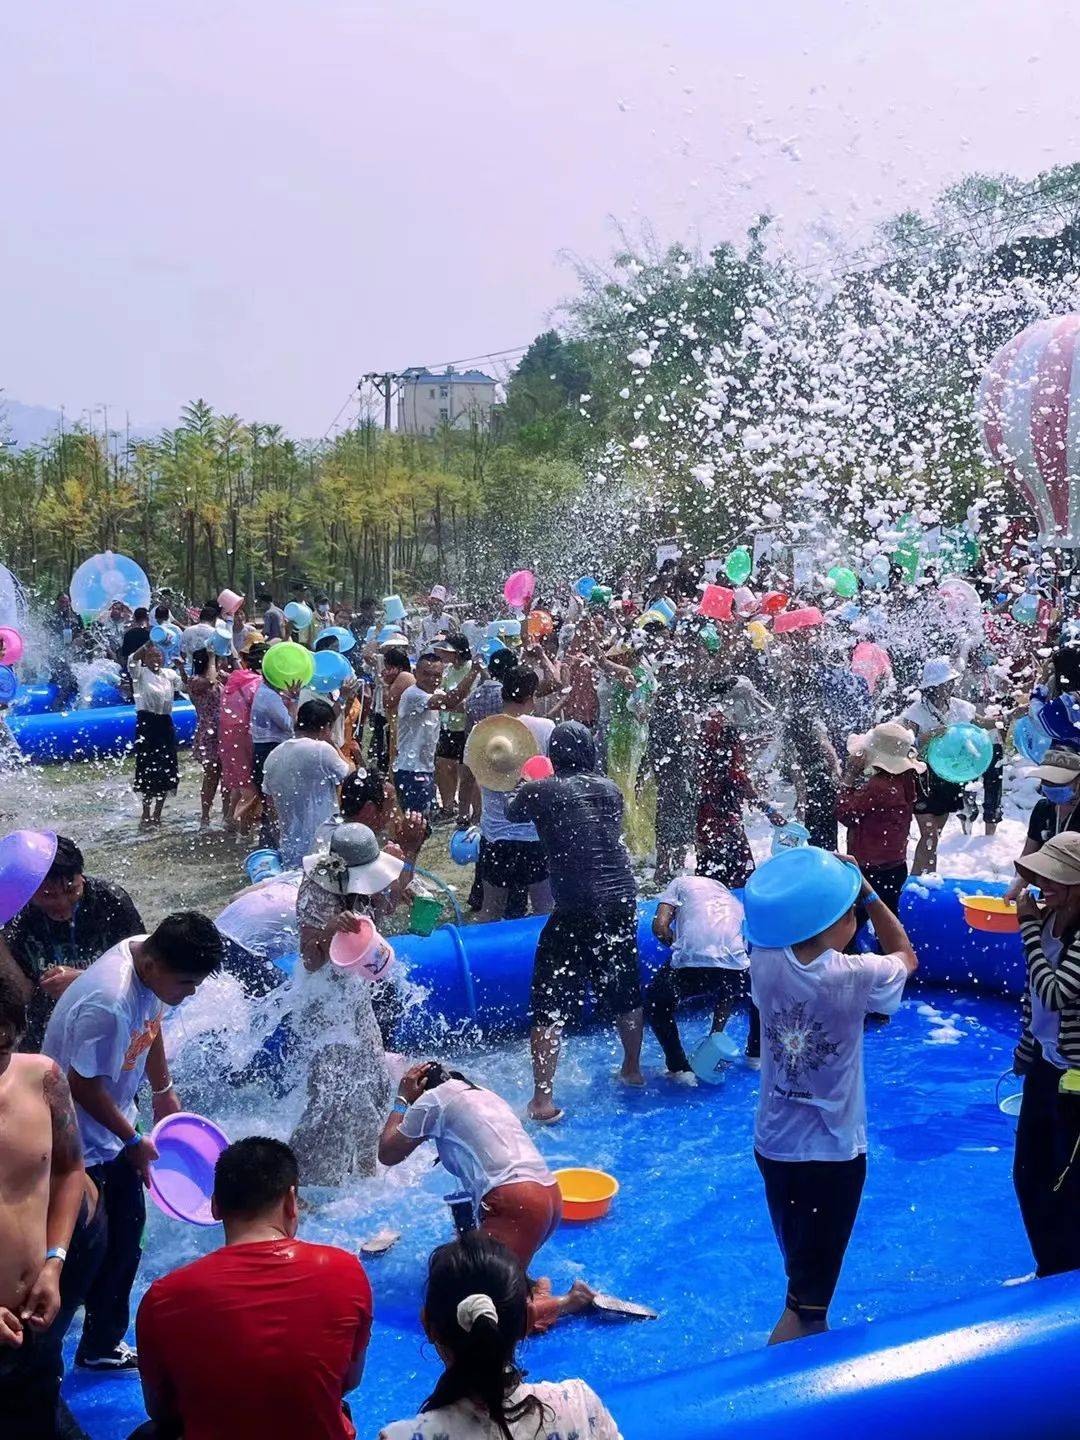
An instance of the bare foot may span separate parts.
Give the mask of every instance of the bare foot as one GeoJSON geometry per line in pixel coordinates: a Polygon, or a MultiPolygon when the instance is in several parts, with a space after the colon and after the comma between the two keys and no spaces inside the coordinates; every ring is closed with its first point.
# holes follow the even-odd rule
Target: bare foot
{"type": "Polygon", "coordinates": [[[629,1070],[624,1067],[616,1072],[616,1078],[623,1084],[629,1087],[636,1088],[640,1088],[645,1086],[646,1082],[640,1068],[629,1070]]]}
{"type": "Polygon", "coordinates": [[[527,1116],[537,1124],[548,1125],[556,1123],[563,1118],[564,1111],[555,1106],[552,1100],[540,1101],[533,1099],[527,1107],[527,1116]]]}

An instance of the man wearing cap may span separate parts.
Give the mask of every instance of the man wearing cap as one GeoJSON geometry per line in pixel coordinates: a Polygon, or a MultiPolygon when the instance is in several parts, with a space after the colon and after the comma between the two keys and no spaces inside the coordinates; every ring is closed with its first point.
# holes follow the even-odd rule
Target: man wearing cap
{"type": "MultiPolygon", "coordinates": [[[[961,675],[948,658],[938,656],[925,661],[920,678],[920,697],[903,711],[899,719],[915,733],[920,755],[924,756],[929,743],[952,725],[976,722],[976,708],[969,702],[955,697],[954,688],[961,675]]],[[[942,779],[932,769],[928,769],[920,782],[920,792],[915,807],[919,836],[911,872],[916,875],[936,871],[939,840],[949,816],[961,808],[964,786],[942,779]]]]}
{"type": "Polygon", "coordinates": [[[327,851],[306,856],[297,902],[303,976],[297,1032],[312,1041],[305,1107],[290,1140],[309,1184],[338,1185],[351,1176],[368,1177],[375,1174],[378,1139],[390,1097],[383,1042],[373,1007],[371,982],[329,964],[331,942],[338,933],[355,932],[374,917],[375,899],[386,894],[392,901],[403,872],[412,873],[412,865],[380,849],[378,839],[367,826],[348,823],[334,828],[327,851]]]}
{"type": "MultiPolygon", "coordinates": [[[[1032,810],[1020,859],[1032,854],[1057,834],[1080,832],[1080,753],[1059,747],[1053,747],[1046,754],[1042,762],[1033,773],[1039,784],[1039,798],[1032,810]]],[[[1006,893],[1008,899],[1016,899],[1025,885],[1019,874],[1006,893]]]]}
{"type": "Polygon", "coordinates": [[[1014,1059],[1014,1069],[1026,1077],[1017,1128],[1013,1175],[1015,1189],[1039,1278],[1080,1268],[1080,971],[1080,833],[1058,833],[1015,864],[1021,883],[1038,885],[1042,898],[1037,902],[1026,888],[1018,897],[1017,908],[1027,967],[1027,983],[1023,1000],[1023,1031],[1014,1059]]]}
{"type": "Polygon", "coordinates": [[[470,733],[466,752],[469,766],[480,786],[482,848],[476,871],[484,889],[480,920],[508,918],[508,905],[513,891],[526,891],[534,913],[549,913],[552,903],[548,863],[534,823],[509,821],[506,801],[520,779],[522,765],[534,755],[546,755],[555,724],[532,714],[539,677],[530,667],[516,666],[507,674],[502,686],[503,700],[502,714],[483,720],[470,733]]]}
{"type": "Polygon", "coordinates": [[[847,827],[847,852],[857,861],[869,884],[893,914],[898,914],[900,894],[908,875],[907,846],[917,795],[915,776],[925,773],[927,766],[917,758],[914,733],[897,722],[886,722],[863,734],[852,734],[847,741],[849,756],[837,798],[836,811],[838,820],[847,827]]]}

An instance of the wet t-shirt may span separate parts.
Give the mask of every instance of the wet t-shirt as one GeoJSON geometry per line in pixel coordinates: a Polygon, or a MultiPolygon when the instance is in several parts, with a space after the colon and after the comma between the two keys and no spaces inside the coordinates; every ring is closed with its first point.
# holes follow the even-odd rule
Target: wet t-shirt
{"type": "Polygon", "coordinates": [[[511,795],[506,808],[507,819],[513,823],[533,822],[548,861],[555,908],[562,911],[590,912],[636,898],[636,891],[630,859],[622,837],[623,796],[614,782],[596,774],[580,773],[524,784],[511,795]]]}
{"type": "Polygon", "coordinates": [[[755,1147],[764,1157],[781,1161],[848,1161],[866,1152],[866,1112],[863,1070],[863,1026],[866,1013],[892,1014],[899,1006],[908,972],[900,955],[846,954],[830,949],[805,965],[789,949],[755,948],[751,948],[751,995],[761,1012],[761,1088],[755,1123],[755,1147]]]}

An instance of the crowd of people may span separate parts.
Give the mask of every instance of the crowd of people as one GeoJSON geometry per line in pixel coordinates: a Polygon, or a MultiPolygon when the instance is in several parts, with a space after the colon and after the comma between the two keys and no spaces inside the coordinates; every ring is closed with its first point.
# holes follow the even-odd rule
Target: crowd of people
{"type": "MultiPolygon", "coordinates": [[[[677,1025],[681,1005],[706,1000],[715,1041],[738,1008],[750,1011],[749,1039],[724,1061],[761,1069],[753,1147],[787,1280],[774,1343],[824,1330],[866,1179],[863,1024],[895,1013],[918,959],[898,915],[907,874],[932,872],[949,817],[992,835],[1001,821],[1006,740],[1015,717],[1080,685],[1080,636],[1052,620],[1041,633],[1014,621],[996,580],[973,610],[893,578],[854,606],[815,605],[773,572],[712,618],[701,573],[670,561],[644,582],[536,594],[517,611],[459,603],[440,585],[414,617],[387,618],[373,601],[338,607],[316,594],[303,630],[268,593],[224,617],[209,603],[193,619],[165,594],[154,609],[61,628],[69,646],[108,643],[137,709],[135,784],[152,825],[179,781],[172,702],[185,691],[196,708],[202,822],[210,826],[219,790],[223,827],[276,851],[282,868],[296,871],[301,987],[295,1029],[308,1037],[304,1109],[288,1142],[254,1135],[230,1145],[217,1162],[213,1206],[224,1227],[224,1247],[152,1283],[129,1330],[154,1145],[140,1125],[181,1110],[161,1035],[163,1017],[234,956],[218,928],[196,911],[168,915],[150,932],[122,887],[85,872],[78,845],[62,836],[40,887],[4,925],[0,976],[0,1180],[0,1408],[36,1438],[60,1433],[61,1344],[78,1307],[86,1311],[75,1365],[94,1371],[140,1370],[148,1419],[139,1436],[355,1435],[347,1396],[359,1384],[372,1324],[371,1286],[355,1255],[298,1240],[300,1184],[336,1186],[402,1163],[428,1140],[462,1191],[457,1237],[431,1256],[421,1319],[445,1370],[417,1416],[386,1426],[381,1440],[618,1434],[616,1422],[584,1381],[525,1384],[515,1348],[596,1301],[583,1281],[561,1296],[528,1271],[561,1219],[560,1190],[528,1128],[559,1123],[556,1076],[565,1029],[591,1011],[615,1025],[623,1055],[616,1082],[641,1088],[644,1028],[652,1028],[674,1088],[699,1083],[677,1025]],[[392,974],[367,984],[329,961],[335,937],[381,923],[411,895],[420,854],[441,827],[466,838],[476,854],[471,901],[478,922],[542,913],[531,983],[532,1094],[524,1115],[437,1058],[394,1072],[387,1055],[400,999],[392,974]],[[328,694],[274,684],[262,667],[274,646],[291,641],[343,655],[352,674],[328,694]],[[981,727],[993,754],[977,785],[949,779],[933,769],[933,743],[957,724],[981,727]],[[643,987],[635,905],[646,886],[659,896],[652,929],[668,957],[643,987]],[[750,811],[761,814],[776,860],[756,861],[750,811]],[[855,937],[867,920],[877,939],[872,954],[855,937]]],[[[1029,978],[1018,1023],[1017,1073],[1025,1076],[1013,1177],[1038,1276],[1080,1268],[1080,1107],[1066,1097],[1080,1054],[1080,732],[1045,755],[1014,887],[1029,978]]]]}

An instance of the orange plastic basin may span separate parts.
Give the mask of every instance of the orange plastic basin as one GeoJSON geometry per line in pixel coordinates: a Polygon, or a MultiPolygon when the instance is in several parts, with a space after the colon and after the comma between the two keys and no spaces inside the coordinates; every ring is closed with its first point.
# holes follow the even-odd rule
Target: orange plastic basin
{"type": "Polygon", "coordinates": [[[555,1176],[563,1200],[563,1219],[573,1221],[586,1221],[601,1218],[608,1214],[613,1200],[619,1189],[619,1183],[614,1177],[602,1171],[588,1168],[569,1168],[556,1171],[555,1176]]]}
{"type": "Polygon", "coordinates": [[[974,929],[994,933],[1016,933],[1019,929],[1015,903],[998,896],[972,895],[973,896],[960,895],[967,923],[974,929]]]}

